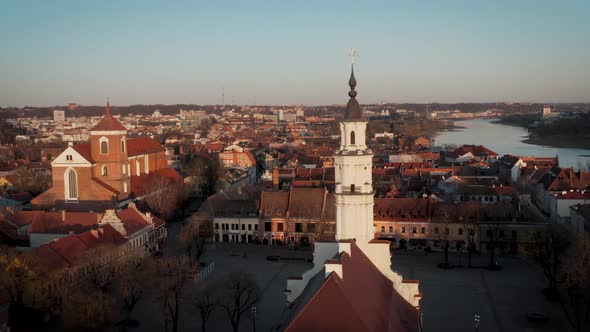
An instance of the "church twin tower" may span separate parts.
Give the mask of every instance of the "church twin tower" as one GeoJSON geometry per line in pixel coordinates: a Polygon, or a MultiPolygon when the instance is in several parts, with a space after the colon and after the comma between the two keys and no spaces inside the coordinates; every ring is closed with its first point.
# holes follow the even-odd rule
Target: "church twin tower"
{"type": "Polygon", "coordinates": [[[372,151],[366,147],[366,131],[367,121],[363,120],[360,106],[356,99],[357,93],[355,89],[357,83],[354,74],[354,64],[351,69],[351,75],[349,81],[350,90],[348,94],[350,98],[347,104],[344,119],[340,122],[341,138],[340,149],[334,154],[335,176],[336,234],[336,241],[353,239],[359,242],[368,242],[374,238],[373,216],[374,194],[372,183],[372,151]]]}

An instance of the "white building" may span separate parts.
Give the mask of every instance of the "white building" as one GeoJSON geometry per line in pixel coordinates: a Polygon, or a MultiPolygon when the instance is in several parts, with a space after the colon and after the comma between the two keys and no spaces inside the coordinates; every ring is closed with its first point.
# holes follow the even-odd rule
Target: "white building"
{"type": "MultiPolygon", "coordinates": [[[[372,185],[372,151],[365,145],[367,121],[362,118],[362,112],[359,104],[355,98],[357,94],[355,88],[357,83],[352,71],[349,83],[351,89],[344,119],[340,122],[341,136],[340,149],[334,153],[335,177],[336,241],[328,242],[316,241],[314,249],[314,266],[299,277],[289,278],[285,292],[288,302],[293,303],[304,291],[310,280],[320,273],[324,273],[324,284],[331,283],[337,277],[342,284],[351,284],[362,279],[361,273],[371,273],[376,278],[386,278],[390,292],[399,294],[403,300],[401,306],[407,305],[418,311],[421,296],[418,289],[418,282],[405,280],[391,269],[391,256],[388,241],[374,240],[373,210],[374,200],[374,193],[372,185]],[[356,271],[343,267],[356,260],[357,264],[365,260],[363,268],[356,271]]],[[[299,323],[306,319],[305,308],[290,325],[286,331],[298,330],[299,323]]],[[[343,321],[351,317],[340,317],[341,321],[329,322],[315,322],[322,325],[324,330],[334,329],[343,321]]],[[[416,325],[416,311],[404,318],[416,325]]],[[[312,310],[321,309],[313,306],[315,301],[311,299],[312,310]]],[[[371,288],[375,285],[359,285],[355,286],[371,288]]],[[[351,305],[366,305],[356,302],[351,305]]],[[[341,312],[335,308],[330,308],[336,312],[341,312]]],[[[389,313],[384,315],[391,317],[389,313]]]]}
{"type": "Polygon", "coordinates": [[[65,111],[61,110],[54,110],[53,113],[53,121],[56,122],[64,122],[65,120],[65,111]]]}

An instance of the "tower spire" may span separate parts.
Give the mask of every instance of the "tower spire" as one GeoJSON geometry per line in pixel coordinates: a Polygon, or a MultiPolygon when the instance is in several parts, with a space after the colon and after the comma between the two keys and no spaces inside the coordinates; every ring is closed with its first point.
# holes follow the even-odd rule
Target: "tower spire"
{"type": "Polygon", "coordinates": [[[357,93],[355,90],[357,83],[356,79],[354,75],[354,62],[351,66],[351,73],[350,78],[348,83],[350,88],[348,94],[350,98],[347,104],[345,115],[345,120],[360,120],[362,117],[362,111],[358,102],[356,99],[357,93]]]}
{"type": "Polygon", "coordinates": [[[111,115],[110,104],[109,98],[107,98],[106,113],[106,115],[111,115]]]}

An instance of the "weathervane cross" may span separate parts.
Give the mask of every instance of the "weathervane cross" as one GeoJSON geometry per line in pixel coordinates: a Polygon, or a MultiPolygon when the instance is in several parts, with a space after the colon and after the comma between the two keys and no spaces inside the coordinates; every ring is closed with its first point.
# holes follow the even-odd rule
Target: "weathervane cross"
{"type": "Polygon", "coordinates": [[[358,53],[356,49],[355,48],[351,48],[349,55],[351,58],[351,63],[354,64],[357,57],[358,57],[358,53]]]}

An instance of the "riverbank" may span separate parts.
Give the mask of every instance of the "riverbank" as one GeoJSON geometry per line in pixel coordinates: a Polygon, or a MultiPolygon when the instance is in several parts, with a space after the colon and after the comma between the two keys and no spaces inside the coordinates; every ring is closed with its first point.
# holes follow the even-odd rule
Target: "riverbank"
{"type": "Polygon", "coordinates": [[[558,155],[561,167],[590,167],[590,135],[579,135],[584,137],[577,137],[573,138],[561,135],[551,136],[535,137],[524,128],[520,126],[503,124],[498,123],[491,119],[472,119],[474,120],[457,121],[456,125],[464,127],[464,129],[438,131],[435,141],[436,146],[453,145],[460,146],[464,144],[482,145],[501,155],[510,154],[524,156],[553,157],[558,155]]]}
{"type": "Polygon", "coordinates": [[[528,138],[522,140],[522,142],[530,144],[549,147],[581,149],[590,150],[590,137],[575,137],[560,135],[544,136],[542,137],[537,135],[529,134],[528,138]]]}

